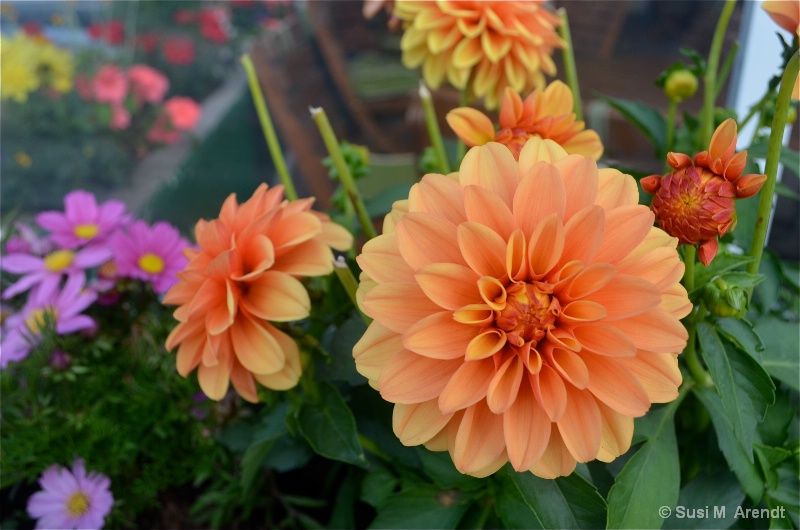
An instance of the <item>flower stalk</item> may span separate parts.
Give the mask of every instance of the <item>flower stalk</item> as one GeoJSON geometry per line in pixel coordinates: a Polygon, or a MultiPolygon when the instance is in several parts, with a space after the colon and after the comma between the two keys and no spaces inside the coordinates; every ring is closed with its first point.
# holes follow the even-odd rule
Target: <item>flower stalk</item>
{"type": "Polygon", "coordinates": [[[581,99],[573,46],[567,13],[564,8],[558,8],[558,14],[560,21],[558,32],[565,44],[562,54],[567,82],[573,94],[573,99],[575,116],[577,121],[582,121],[582,103],[581,99]]]}
{"type": "Polygon", "coordinates": [[[270,114],[251,59],[247,53],[239,59],[247,75],[249,87],[261,126],[276,170],[281,181],[284,186],[286,198],[292,201],[298,198],[297,192],[288,170],[278,138],[271,119],[270,114]]]}
{"type": "Polygon", "coordinates": [[[357,301],[356,294],[358,287],[358,282],[343,257],[339,256],[334,262],[334,271],[342,285],[345,289],[351,302],[358,311],[363,321],[368,325],[372,322],[372,319],[362,312],[357,301]]]}
{"type": "MultiPolygon", "coordinates": [[[[747,271],[753,275],[758,272],[766,240],[769,218],[772,208],[778,168],[793,86],[800,70],[800,59],[797,51],[789,61],[783,74],[777,98],[775,111],[768,143],[768,148],[765,169],[766,179],[761,194],[755,228],[749,254],[755,259],[748,264],[747,271]]],[[[748,291],[752,293],[752,287],[748,291]]]]}
{"type": "MultiPolygon", "coordinates": [[[[456,145],[456,157],[457,165],[460,165],[461,159],[462,161],[467,151],[467,147],[462,139],[458,138],[456,145]]],[[[459,107],[467,107],[469,102],[468,92],[470,86],[466,85],[460,92],[459,99],[459,107]]]]}
{"type": "Polygon", "coordinates": [[[420,81],[419,90],[419,94],[424,112],[426,124],[430,140],[439,160],[440,168],[443,173],[447,174],[451,172],[450,166],[444,146],[442,137],[432,99],[430,90],[425,86],[424,82],[420,81]]]}
{"type": "MultiPolygon", "coordinates": [[[[685,325],[689,336],[688,337],[687,345],[684,351],[684,357],[687,366],[693,378],[699,385],[709,387],[713,385],[711,377],[702,366],[698,358],[696,348],[696,325],[697,321],[702,319],[706,312],[704,307],[701,302],[695,315],[690,315],[685,321],[685,325]]],[[[696,259],[696,247],[692,245],[684,245],[684,260],[685,270],[683,278],[683,285],[690,294],[694,289],[694,267],[696,259]]]]}
{"type": "MultiPolygon", "coordinates": [[[[669,101],[667,113],[666,135],[665,146],[665,153],[671,152],[673,148],[674,136],[677,108],[678,102],[670,97],[669,101]]],[[[665,162],[664,168],[665,172],[671,169],[668,163],[665,162]]]]}
{"type": "Polygon", "coordinates": [[[378,235],[367,210],[348,165],[345,160],[338,140],[322,107],[314,108],[309,109],[338,172],[341,183],[357,214],[364,233],[370,240],[378,235]]]}
{"type": "Polygon", "coordinates": [[[711,139],[712,133],[714,129],[713,123],[714,119],[714,109],[717,92],[717,84],[719,63],[724,36],[737,0],[727,0],[724,5],[714,33],[708,59],[707,67],[704,78],[704,100],[701,127],[701,136],[700,141],[701,145],[708,145],[711,139]]]}

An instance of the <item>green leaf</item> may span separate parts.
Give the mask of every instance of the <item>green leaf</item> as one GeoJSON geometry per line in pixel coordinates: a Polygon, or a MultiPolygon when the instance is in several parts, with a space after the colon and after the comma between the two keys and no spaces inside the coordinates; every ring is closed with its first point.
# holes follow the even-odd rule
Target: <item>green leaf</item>
{"type": "Polygon", "coordinates": [[[762,364],[770,375],[794,389],[800,391],[800,359],[797,354],[800,349],[800,339],[798,335],[798,322],[789,322],[773,316],[766,316],[758,319],[755,323],[757,329],[764,342],[765,349],[762,355],[762,364]]]}
{"type": "Polygon", "coordinates": [[[723,405],[736,436],[753,460],[750,451],[756,426],[764,417],[767,407],[774,402],[774,384],[767,373],[756,360],[738,348],[726,346],[719,337],[715,329],[705,322],[701,322],[696,325],[702,354],[722,401],[723,405]]]}
{"type": "Polygon", "coordinates": [[[733,473],[727,471],[723,472],[716,472],[704,471],[681,489],[677,505],[672,509],[672,513],[665,523],[666,527],[672,529],[704,529],[727,528],[736,521],[735,513],[737,507],[741,505],[745,496],[733,473]],[[697,510],[706,510],[701,517],[697,510]],[[695,517],[686,517],[692,513],[695,517]]]}
{"type": "Polygon", "coordinates": [[[364,478],[361,488],[360,499],[371,506],[376,507],[385,502],[393,493],[399,482],[397,478],[389,471],[383,468],[377,468],[370,471],[364,478]]]}
{"type": "Polygon", "coordinates": [[[253,434],[251,445],[245,451],[241,464],[242,469],[241,482],[244,497],[248,495],[258,473],[262,471],[264,462],[277,440],[287,434],[287,429],[285,425],[285,419],[288,408],[288,403],[284,401],[279,403],[262,418],[260,426],[253,434]]]}
{"type": "Polygon", "coordinates": [[[308,402],[303,403],[298,412],[297,420],[300,431],[309,443],[315,452],[327,458],[341,461],[366,468],[367,462],[359,440],[354,417],[338,390],[328,382],[321,382],[319,387],[321,395],[321,403],[315,405],[308,402]]]}
{"type": "Polygon", "coordinates": [[[736,255],[724,253],[720,253],[714,259],[708,267],[700,266],[695,267],[695,288],[692,292],[701,289],[714,278],[732,270],[742,268],[754,259],[750,256],[744,255],[736,255]]]}
{"type": "Polygon", "coordinates": [[[439,486],[446,489],[451,488],[455,488],[465,490],[475,490],[481,488],[484,482],[479,479],[468,475],[463,474],[457,470],[453,463],[450,455],[448,451],[434,452],[422,447],[415,447],[416,451],[419,456],[426,474],[439,486]]]}
{"type": "Polygon", "coordinates": [[[600,97],[618,111],[633,125],[646,136],[655,149],[656,155],[659,159],[665,156],[666,132],[666,122],[662,114],[656,109],[638,101],[634,102],[605,96],[600,97]]]}
{"type": "Polygon", "coordinates": [[[659,512],[662,506],[675,507],[679,497],[680,475],[678,450],[673,421],[680,400],[675,400],[669,404],[649,413],[646,418],[655,426],[650,437],[633,455],[616,478],[608,497],[608,515],[607,528],[661,528],[664,521],[659,512]]]}
{"type": "Polygon", "coordinates": [[[760,274],[753,274],[741,271],[734,271],[730,272],[722,273],[721,277],[725,282],[731,285],[743,288],[748,288],[753,287],[764,281],[765,277],[760,274]]]}
{"type": "Polygon", "coordinates": [[[332,335],[330,345],[326,345],[330,354],[330,362],[326,364],[321,364],[318,372],[323,379],[335,381],[343,381],[352,386],[360,385],[365,383],[365,378],[356,371],[352,353],[354,344],[363,336],[367,326],[359,316],[353,316],[342,324],[332,335]]]}
{"type": "Polygon", "coordinates": [[[403,491],[388,498],[386,502],[379,507],[377,516],[369,528],[388,529],[403,528],[454,529],[469,506],[472,497],[456,490],[442,490],[431,485],[421,485],[403,491]]]}
{"type": "Polygon", "coordinates": [[[496,499],[497,512],[506,527],[535,529],[544,528],[599,528],[604,526],[606,515],[606,503],[593,485],[576,473],[553,480],[542,479],[528,472],[518,473],[508,465],[501,474],[501,489],[496,499]]]}
{"type": "Polygon", "coordinates": [[[725,318],[717,320],[717,327],[720,334],[739,348],[748,353],[756,360],[761,361],[764,350],[764,345],[760,337],[750,322],[745,319],[725,318]]]}
{"type": "MultiPolygon", "coordinates": [[[[782,164],[790,168],[796,168],[800,167],[800,152],[793,150],[786,146],[782,146],[779,159],[782,164]]],[[[759,138],[748,148],[748,158],[751,159],[766,158],[768,147],[768,139],[765,137],[759,138]]],[[[794,174],[793,172],[789,171],[788,174],[794,174]]]]}
{"type": "Polygon", "coordinates": [[[768,489],[773,490],[778,489],[779,483],[779,476],[775,468],[784,461],[791,457],[792,454],[790,450],[780,447],[773,447],[755,443],[753,447],[756,459],[760,466],[768,489]]]}
{"type": "Polygon", "coordinates": [[[719,395],[710,388],[695,386],[692,391],[703,404],[709,412],[717,437],[719,447],[731,469],[736,475],[747,496],[755,503],[759,502],[764,490],[764,484],[750,456],[750,451],[746,451],[739,440],[735,437],[733,429],[719,395]]]}

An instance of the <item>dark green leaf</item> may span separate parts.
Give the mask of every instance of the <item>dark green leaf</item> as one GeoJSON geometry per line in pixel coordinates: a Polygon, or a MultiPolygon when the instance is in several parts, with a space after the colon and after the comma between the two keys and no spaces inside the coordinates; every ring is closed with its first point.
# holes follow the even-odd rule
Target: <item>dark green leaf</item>
{"type": "MultiPolygon", "coordinates": [[[[796,168],[800,167],[800,152],[793,150],[786,146],[782,146],[780,156],[780,162],[784,165],[790,168],[796,168]]],[[[768,140],[765,138],[760,138],[748,148],[748,158],[753,159],[766,158],[768,147],[768,140]]]]}
{"type": "Polygon", "coordinates": [[[764,345],[761,338],[753,327],[753,324],[744,319],[726,318],[717,320],[717,327],[720,334],[735,345],[752,356],[756,360],[761,361],[764,350],[764,345]]]}
{"type": "Polygon", "coordinates": [[[736,204],[737,223],[732,233],[732,236],[737,245],[746,252],[749,252],[752,242],[756,221],[758,217],[758,211],[760,200],[760,193],[745,199],[737,199],[736,204]]]}
{"type": "Polygon", "coordinates": [[[706,363],[736,436],[747,451],[752,462],[750,451],[756,426],[764,417],[767,407],[774,402],[774,384],[769,376],[759,363],[746,353],[737,348],[726,346],[719,337],[715,329],[705,322],[700,322],[697,326],[697,330],[703,358],[706,363]]]}
{"type": "Polygon", "coordinates": [[[528,528],[532,529],[545,528],[599,528],[604,526],[606,515],[606,503],[594,486],[576,473],[553,480],[541,479],[530,473],[517,473],[508,465],[500,475],[502,488],[497,498],[497,514],[508,528],[528,528]]]}
{"type": "Polygon", "coordinates": [[[302,404],[298,412],[297,421],[301,432],[315,452],[327,458],[365,467],[367,463],[363,450],[359,441],[354,418],[350,410],[337,389],[329,383],[323,381],[319,387],[321,395],[321,401],[317,406],[307,402],[302,404]]]}
{"type": "Polygon", "coordinates": [[[434,452],[422,447],[417,447],[416,450],[422,462],[425,472],[437,485],[445,489],[454,488],[465,490],[472,490],[479,489],[484,484],[481,480],[471,476],[463,474],[456,469],[453,463],[450,455],[448,451],[434,452]]]}
{"type": "Polygon", "coordinates": [[[760,500],[764,490],[764,484],[750,456],[750,451],[745,451],[740,441],[736,438],[732,427],[719,395],[710,388],[695,386],[693,391],[709,412],[717,437],[719,446],[732,470],[736,475],[747,496],[754,502],[760,500]]]}
{"type": "Polygon", "coordinates": [[[403,528],[454,529],[469,506],[471,498],[463,493],[456,490],[442,490],[430,485],[421,485],[390,496],[384,504],[379,507],[377,516],[369,528],[388,529],[403,528]]]}
{"type": "Polygon", "coordinates": [[[608,495],[608,515],[607,528],[661,528],[663,521],[658,508],[675,506],[679,498],[680,477],[679,460],[674,425],[674,414],[680,401],[677,400],[648,414],[648,420],[655,425],[651,435],[634,454],[617,477],[608,495]]]}
{"type": "Polygon", "coordinates": [[[665,523],[665,528],[676,529],[685,529],[694,528],[698,529],[727,528],[736,521],[735,514],[736,508],[742,504],[745,496],[733,473],[727,472],[705,472],[700,474],[681,489],[677,505],[673,508],[671,516],[665,523]],[[696,510],[708,510],[701,513],[696,510]]]}
{"type": "Polygon", "coordinates": [[[281,494],[281,499],[287,503],[287,504],[299,507],[304,507],[319,508],[327,505],[327,501],[323,499],[318,499],[307,497],[283,494],[281,494]]]}
{"type": "Polygon", "coordinates": [[[719,253],[707,268],[701,265],[695,268],[695,291],[701,289],[715,277],[731,270],[744,268],[745,265],[753,260],[751,256],[719,253]]]}
{"type": "Polygon", "coordinates": [[[761,444],[754,444],[753,448],[757,461],[761,468],[762,474],[764,476],[768,489],[773,490],[778,489],[779,481],[779,477],[775,468],[780,464],[791,456],[791,451],[781,447],[772,447],[761,444]]]}
{"type": "Polygon", "coordinates": [[[633,125],[644,134],[654,147],[657,155],[660,158],[666,155],[665,151],[666,135],[666,122],[662,114],[656,109],[638,101],[634,102],[605,96],[601,98],[618,111],[633,125]]]}
{"type": "Polygon", "coordinates": [[[382,504],[391,496],[398,484],[398,479],[389,471],[383,468],[377,468],[370,471],[365,477],[362,483],[361,490],[360,499],[371,506],[376,507],[382,504]]]}
{"type": "Polygon", "coordinates": [[[242,468],[241,483],[245,496],[249,493],[256,477],[263,468],[263,464],[276,441],[288,432],[285,425],[285,419],[288,408],[288,402],[280,402],[262,418],[260,425],[253,433],[252,442],[245,452],[241,464],[242,468]]]}
{"type": "Polygon", "coordinates": [[[263,462],[274,444],[276,440],[266,440],[252,444],[246,451],[241,462],[242,471],[241,478],[241,483],[244,497],[248,494],[254,483],[258,473],[263,472],[263,462]]]}
{"type": "Polygon", "coordinates": [[[355,507],[358,497],[361,477],[363,477],[363,473],[356,469],[351,467],[348,472],[343,482],[338,485],[338,490],[333,505],[333,512],[326,528],[355,528],[355,507]]]}
{"type": "Polygon", "coordinates": [[[759,335],[763,338],[765,349],[762,355],[763,365],[769,374],[794,389],[800,391],[800,359],[798,355],[800,348],[800,338],[798,338],[798,323],[790,322],[771,316],[764,316],[755,322],[759,335]]]}
{"type": "Polygon", "coordinates": [[[332,335],[330,345],[326,346],[330,354],[330,362],[326,364],[320,364],[318,372],[321,378],[336,381],[343,381],[352,386],[365,384],[365,378],[356,371],[352,351],[355,344],[364,334],[367,326],[359,316],[353,316],[342,324],[332,335]]]}
{"type": "Polygon", "coordinates": [[[795,392],[790,391],[787,387],[783,387],[776,390],[776,398],[775,403],[768,408],[764,420],[757,426],[757,434],[759,442],[763,444],[777,447],[783,446],[789,437],[789,428],[793,420],[797,419],[797,407],[794,401],[794,396],[795,392]]]}
{"type": "Polygon", "coordinates": [[[778,300],[782,281],[781,268],[780,261],[770,252],[765,250],[762,260],[759,266],[759,273],[765,275],[765,280],[758,286],[754,289],[754,296],[758,301],[761,308],[762,312],[768,312],[774,309],[778,300]]]}
{"type": "Polygon", "coordinates": [[[747,272],[737,271],[730,272],[722,273],[721,277],[725,282],[731,285],[744,288],[748,288],[753,287],[764,281],[765,277],[759,274],[751,274],[747,272]]]}

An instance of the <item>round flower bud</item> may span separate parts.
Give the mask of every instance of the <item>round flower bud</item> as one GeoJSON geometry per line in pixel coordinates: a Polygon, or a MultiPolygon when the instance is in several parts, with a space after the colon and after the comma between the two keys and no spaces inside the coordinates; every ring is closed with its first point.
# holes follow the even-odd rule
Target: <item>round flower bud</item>
{"type": "Polygon", "coordinates": [[[698,87],[698,79],[690,70],[677,70],[669,74],[664,85],[664,92],[670,100],[678,103],[683,101],[694,95],[698,87]]]}
{"type": "Polygon", "coordinates": [[[735,317],[741,313],[746,307],[746,294],[742,288],[734,285],[731,285],[721,278],[717,278],[705,287],[703,297],[706,304],[711,314],[717,317],[735,317]]]}

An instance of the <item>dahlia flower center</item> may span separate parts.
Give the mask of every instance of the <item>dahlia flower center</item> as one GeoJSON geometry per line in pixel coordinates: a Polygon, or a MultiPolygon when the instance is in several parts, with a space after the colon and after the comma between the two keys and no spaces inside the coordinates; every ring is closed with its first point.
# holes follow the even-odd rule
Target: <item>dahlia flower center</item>
{"type": "Polygon", "coordinates": [[[73,231],[76,236],[82,239],[91,239],[98,233],[99,229],[98,225],[93,223],[87,223],[75,226],[73,231]]]}
{"type": "Polygon", "coordinates": [[[150,274],[157,274],[163,272],[165,265],[163,259],[155,254],[151,253],[146,253],[139,258],[138,263],[139,267],[144,271],[150,274]]]}
{"type": "Polygon", "coordinates": [[[552,286],[538,282],[533,283],[515,283],[508,289],[505,307],[496,316],[495,325],[500,329],[506,332],[507,339],[512,345],[521,346],[528,342],[534,345],[544,337],[547,331],[553,328],[560,309],[560,305],[557,299],[552,296],[552,286]]]}
{"type": "Polygon", "coordinates": [[[81,516],[88,512],[90,505],[90,500],[87,494],[81,491],[76,491],[70,495],[66,503],[66,509],[69,516],[73,518],[76,518],[81,516]]]}
{"type": "Polygon", "coordinates": [[[44,308],[38,308],[31,311],[25,321],[26,326],[31,333],[35,335],[39,335],[45,329],[49,322],[55,322],[57,314],[55,308],[49,306],[44,308]]]}
{"type": "Polygon", "coordinates": [[[72,264],[75,255],[73,251],[61,249],[53,252],[47,255],[44,259],[45,268],[53,272],[60,272],[72,264]]]}

